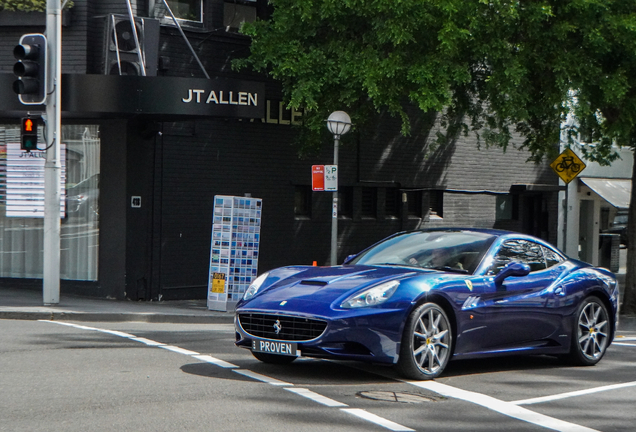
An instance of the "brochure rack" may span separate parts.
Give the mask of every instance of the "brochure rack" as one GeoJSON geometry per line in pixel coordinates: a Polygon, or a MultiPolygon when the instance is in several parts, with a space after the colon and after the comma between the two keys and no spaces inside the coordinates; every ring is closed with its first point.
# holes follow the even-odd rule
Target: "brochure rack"
{"type": "Polygon", "coordinates": [[[209,274],[207,304],[209,310],[225,311],[232,310],[257,275],[260,234],[262,200],[258,198],[227,196],[215,196],[209,274]]]}

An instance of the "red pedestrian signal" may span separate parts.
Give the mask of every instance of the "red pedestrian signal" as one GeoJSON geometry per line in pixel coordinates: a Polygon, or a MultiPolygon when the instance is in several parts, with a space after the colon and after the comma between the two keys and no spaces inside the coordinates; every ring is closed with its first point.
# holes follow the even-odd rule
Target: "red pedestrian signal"
{"type": "Polygon", "coordinates": [[[28,119],[25,119],[23,128],[25,132],[32,132],[33,130],[33,122],[30,118],[26,118],[28,119]]]}
{"type": "Polygon", "coordinates": [[[37,120],[29,117],[21,119],[21,150],[28,152],[32,150],[37,150],[37,143],[38,139],[37,134],[37,129],[38,119],[37,120]]]}

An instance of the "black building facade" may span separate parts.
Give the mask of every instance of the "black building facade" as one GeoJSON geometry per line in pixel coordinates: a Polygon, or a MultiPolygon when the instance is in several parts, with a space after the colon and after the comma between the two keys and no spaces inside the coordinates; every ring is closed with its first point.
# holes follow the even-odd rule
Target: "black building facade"
{"type": "MultiPolygon", "coordinates": [[[[136,47],[124,33],[131,28],[126,0],[79,1],[66,13],[63,31],[62,86],[63,136],[66,158],[66,204],[62,228],[62,292],[135,300],[205,298],[207,289],[214,195],[249,195],[263,199],[259,273],[281,265],[329,262],[331,219],[331,193],[311,191],[311,166],[333,162],[333,145],[327,132],[321,152],[299,156],[295,124],[302,122],[302,113],[284,109],[279,84],[251,71],[233,72],[230,59],[248,54],[249,40],[235,31],[241,21],[267,16],[266,2],[207,0],[170,2],[188,40],[184,39],[160,2],[139,0],[131,7],[140,28],[140,45],[146,60],[146,77],[141,75],[136,47]]],[[[431,143],[439,126],[434,115],[419,117],[409,138],[399,135],[400,121],[380,114],[376,122],[345,135],[340,150],[338,260],[400,230],[439,226],[494,227],[531,233],[556,243],[558,178],[547,165],[526,164],[528,154],[514,149],[477,149],[474,137],[459,137],[446,146],[434,148],[431,143]]],[[[41,219],[22,216],[13,210],[11,173],[20,118],[45,108],[23,106],[10,88],[14,79],[12,50],[22,34],[44,32],[44,14],[1,12],[0,17],[0,150],[4,152],[4,214],[0,215],[0,281],[18,286],[39,286],[42,274],[41,219]]]]}

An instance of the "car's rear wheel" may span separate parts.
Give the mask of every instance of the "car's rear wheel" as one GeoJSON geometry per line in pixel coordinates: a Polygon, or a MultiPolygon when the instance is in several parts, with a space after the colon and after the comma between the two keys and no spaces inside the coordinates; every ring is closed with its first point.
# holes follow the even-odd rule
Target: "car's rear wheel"
{"type": "Polygon", "coordinates": [[[402,338],[399,359],[396,366],[400,374],[407,378],[421,380],[433,379],[443,372],[450,358],[452,350],[452,334],[450,322],[444,310],[438,305],[434,303],[427,303],[420,306],[413,311],[407,320],[402,338]]]}
{"type": "Polygon", "coordinates": [[[609,343],[610,327],[609,315],[605,306],[597,297],[587,297],[580,305],[577,311],[577,318],[576,327],[573,332],[571,344],[570,359],[574,364],[586,366],[594,365],[599,362],[605,353],[609,343]]]}
{"type": "Polygon", "coordinates": [[[252,351],[253,356],[257,359],[265,363],[276,364],[288,364],[294,361],[297,358],[293,356],[288,356],[272,354],[252,351]]]}

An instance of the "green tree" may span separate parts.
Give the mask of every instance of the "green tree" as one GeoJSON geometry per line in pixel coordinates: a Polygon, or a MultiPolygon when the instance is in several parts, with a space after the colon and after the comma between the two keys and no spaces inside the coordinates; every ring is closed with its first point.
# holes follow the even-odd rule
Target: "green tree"
{"type": "Polygon", "coordinates": [[[24,11],[28,12],[33,11],[46,11],[46,0],[0,0],[0,10],[15,11],[24,11]]]}
{"type": "MultiPolygon", "coordinates": [[[[266,72],[281,83],[290,107],[305,109],[304,142],[317,145],[327,115],[335,109],[347,109],[355,124],[361,124],[375,111],[386,110],[402,119],[402,132],[408,135],[410,123],[404,104],[414,105],[424,112],[439,112],[449,134],[474,132],[482,144],[500,146],[505,150],[513,133],[521,134],[534,162],[556,156],[563,125],[569,113],[576,115],[576,123],[565,131],[571,140],[582,135],[593,144],[582,149],[587,159],[607,165],[617,157],[613,145],[636,148],[636,0],[270,0],[271,19],[244,25],[243,32],[251,38],[251,55],[237,61],[236,65],[266,72]]],[[[629,221],[628,275],[625,290],[624,311],[636,314],[636,199],[632,199],[629,221]]]]}
{"type": "MultiPolygon", "coordinates": [[[[0,0],[0,10],[12,11],[35,12],[45,12],[47,5],[47,0],[0,0]]],[[[73,6],[73,1],[68,1],[65,6],[65,8],[69,8],[73,6]]],[[[60,1],[64,5],[64,0],[60,1]]]]}

